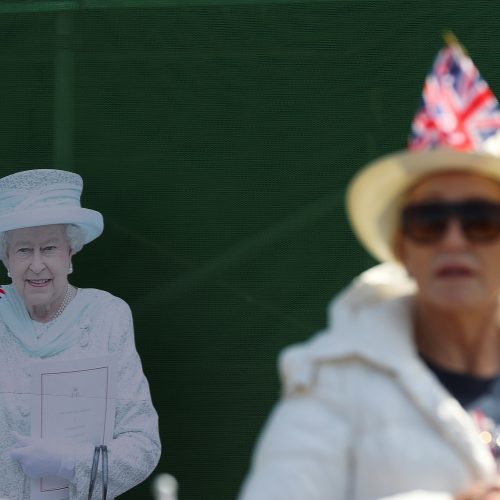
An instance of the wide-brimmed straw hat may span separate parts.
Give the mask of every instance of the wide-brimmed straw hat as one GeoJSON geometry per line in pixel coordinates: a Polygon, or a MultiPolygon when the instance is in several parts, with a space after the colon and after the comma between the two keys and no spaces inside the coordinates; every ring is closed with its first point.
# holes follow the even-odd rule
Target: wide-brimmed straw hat
{"type": "Polygon", "coordinates": [[[84,243],[88,243],[98,237],[103,232],[103,217],[99,212],[81,207],[80,200],[83,187],[83,180],[78,174],[66,171],[51,169],[37,169],[18,172],[0,179],[0,233],[9,230],[46,225],[71,223],[80,227],[84,236],[84,243]]]}
{"type": "Polygon", "coordinates": [[[439,52],[425,82],[422,98],[422,104],[414,119],[408,145],[408,149],[379,158],[367,165],[355,175],[347,189],[347,206],[350,222],[359,240],[372,255],[381,261],[395,260],[393,249],[394,238],[398,227],[401,207],[408,189],[426,176],[447,171],[463,171],[486,176],[500,182],[500,110],[497,100],[469,57],[458,43],[450,42],[448,46],[439,52]]]}

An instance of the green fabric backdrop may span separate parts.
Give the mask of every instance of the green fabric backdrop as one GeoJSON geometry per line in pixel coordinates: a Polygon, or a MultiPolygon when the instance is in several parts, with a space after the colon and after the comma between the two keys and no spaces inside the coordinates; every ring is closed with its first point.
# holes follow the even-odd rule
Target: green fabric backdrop
{"type": "MultiPolygon", "coordinates": [[[[348,228],[343,205],[343,193],[350,176],[369,159],[403,148],[425,75],[437,50],[442,46],[441,31],[451,28],[462,41],[496,94],[500,95],[500,67],[498,63],[500,3],[483,0],[279,2],[143,2],[101,2],[101,9],[84,8],[97,3],[21,1],[0,4],[0,172],[2,176],[22,169],[57,166],[79,172],[85,180],[83,203],[105,214],[105,234],[75,257],[74,284],[105,289],[127,300],[134,311],[137,344],[160,418],[163,454],[158,470],[173,473],[180,483],[179,500],[233,500],[238,492],[257,434],[280,391],[275,365],[277,354],[285,345],[305,339],[325,325],[325,309],[331,297],[373,261],[358,245],[348,228]]],[[[148,499],[148,481],[121,498],[148,499]]]]}

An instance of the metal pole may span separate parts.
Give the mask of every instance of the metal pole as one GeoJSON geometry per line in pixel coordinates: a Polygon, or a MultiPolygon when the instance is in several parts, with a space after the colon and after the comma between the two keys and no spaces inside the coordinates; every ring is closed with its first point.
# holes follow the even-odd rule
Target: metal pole
{"type": "Polygon", "coordinates": [[[56,42],[54,58],[54,132],[53,145],[54,167],[69,170],[73,168],[74,113],[74,57],[72,47],[72,28],[73,16],[72,12],[59,12],[56,16],[56,42]]]}

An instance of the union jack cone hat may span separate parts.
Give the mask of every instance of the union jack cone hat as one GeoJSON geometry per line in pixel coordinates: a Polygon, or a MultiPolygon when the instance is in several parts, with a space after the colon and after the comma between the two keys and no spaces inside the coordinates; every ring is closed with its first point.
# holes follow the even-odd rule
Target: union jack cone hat
{"type": "Polygon", "coordinates": [[[409,188],[426,176],[445,171],[465,171],[479,174],[500,181],[500,109],[496,98],[463,48],[454,40],[449,40],[448,46],[442,49],[437,55],[432,68],[425,81],[421,105],[413,121],[407,149],[378,159],[368,164],[352,179],[347,191],[347,208],[350,221],[355,233],[360,241],[370,253],[380,261],[396,260],[392,247],[399,222],[399,214],[402,202],[409,188]]]}

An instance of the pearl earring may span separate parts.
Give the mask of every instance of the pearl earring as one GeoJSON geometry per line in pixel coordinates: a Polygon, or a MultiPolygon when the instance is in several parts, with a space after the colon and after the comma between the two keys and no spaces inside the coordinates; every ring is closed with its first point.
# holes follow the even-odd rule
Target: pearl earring
{"type": "Polygon", "coordinates": [[[73,272],[73,268],[72,263],[70,263],[68,271],[68,274],[71,274],[73,272]]]}
{"type": "Polygon", "coordinates": [[[7,275],[10,279],[11,277],[11,275],[9,270],[7,270],[7,275]]]}

